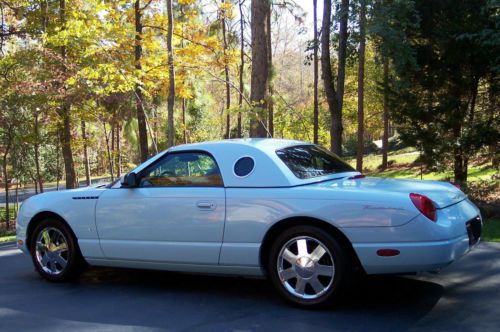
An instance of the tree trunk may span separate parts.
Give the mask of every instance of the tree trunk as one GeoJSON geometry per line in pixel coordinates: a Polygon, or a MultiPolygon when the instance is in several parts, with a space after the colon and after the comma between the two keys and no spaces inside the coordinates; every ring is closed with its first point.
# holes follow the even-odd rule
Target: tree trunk
{"type": "Polygon", "coordinates": [[[62,117],[63,122],[59,130],[61,146],[63,161],[64,161],[65,177],[66,189],[72,189],[77,187],[76,179],[76,175],[73,158],[71,143],[71,127],[70,120],[69,107],[65,104],[60,114],[62,117]]]}
{"type": "Polygon", "coordinates": [[[112,117],[110,125],[111,129],[110,128],[111,144],[111,153],[113,161],[113,165],[115,161],[115,131],[116,127],[114,117],[112,117]]]}
{"type": "Polygon", "coordinates": [[[175,77],[173,49],[172,43],[173,35],[173,28],[174,24],[173,19],[173,15],[172,0],[166,0],[167,6],[168,25],[167,26],[167,45],[168,57],[169,79],[169,86],[167,102],[168,116],[168,146],[170,147],[175,145],[174,113],[175,91],[175,77]]]}
{"type": "Polygon", "coordinates": [[[85,173],[87,187],[91,185],[91,181],[90,166],[88,155],[88,140],[86,130],[86,123],[82,119],[81,124],[81,129],[83,144],[84,163],[85,169],[85,173]]]}
{"type": "MultiPolygon", "coordinates": [[[[454,181],[458,183],[463,183],[467,182],[468,176],[468,170],[469,154],[473,153],[473,148],[461,145],[455,147],[454,150],[455,157],[454,162],[454,181]]],[[[464,125],[467,126],[472,127],[473,125],[475,114],[475,107],[477,98],[479,81],[476,78],[473,83],[471,94],[470,105],[467,105],[468,116],[464,125]]],[[[454,130],[455,140],[460,140],[462,133],[462,127],[458,125],[454,130]]]]}
{"type": "Polygon", "coordinates": [[[19,182],[16,182],[15,195],[15,217],[17,217],[17,214],[19,210],[19,182]]]}
{"type": "Polygon", "coordinates": [[[314,94],[313,99],[314,97],[313,106],[313,140],[314,144],[318,144],[319,121],[318,100],[318,80],[319,76],[318,63],[318,49],[319,43],[318,39],[317,12],[317,0],[313,0],[313,6],[314,10],[313,12],[314,34],[314,54],[313,58],[314,76],[314,94]]]}
{"type": "Polygon", "coordinates": [[[454,146],[454,182],[459,184],[463,183],[467,181],[467,174],[468,173],[464,172],[465,168],[464,157],[463,152],[461,148],[457,146],[454,146]]]}
{"type": "Polygon", "coordinates": [[[336,153],[338,152],[338,138],[336,135],[336,125],[338,122],[337,105],[338,107],[337,96],[333,81],[334,80],[332,72],[330,50],[331,8],[331,0],[324,0],[324,6],[321,37],[321,65],[323,82],[329,110],[331,116],[330,139],[331,150],[336,153]]]}
{"type": "Polygon", "coordinates": [[[10,226],[10,219],[9,190],[8,174],[7,167],[7,158],[10,148],[10,144],[8,144],[5,150],[3,155],[2,166],[4,180],[5,198],[6,202],[5,207],[6,226],[8,230],[10,226]]]}
{"type": "MultiPolygon", "coordinates": [[[[231,128],[230,119],[231,95],[230,86],[229,67],[227,63],[227,57],[226,59],[228,48],[226,25],[226,12],[222,11],[221,15],[221,19],[223,39],[224,68],[225,78],[226,100],[226,131],[224,137],[229,140],[231,128]]],[[[226,0],[222,0],[222,4],[224,4],[226,0]]]]}
{"type": "Polygon", "coordinates": [[[32,180],[35,186],[35,195],[37,195],[39,193],[38,188],[38,183],[36,178],[37,177],[31,176],[31,180],[32,180]]]}
{"type": "Polygon", "coordinates": [[[382,150],[382,162],[381,169],[384,170],[388,167],[388,150],[389,120],[389,116],[388,93],[389,68],[389,59],[387,55],[383,55],[383,84],[384,88],[383,107],[383,127],[382,150]]]}
{"type": "MultiPolygon", "coordinates": [[[[157,146],[158,138],[158,125],[157,121],[153,121],[153,126],[151,126],[149,122],[147,122],[147,126],[150,136],[150,138],[152,142],[155,155],[158,154],[158,144],[157,146]]],[[[157,119],[157,111],[156,106],[152,106],[152,117],[153,119],[157,119]]]]}
{"type": "Polygon", "coordinates": [[[358,122],[357,133],[357,150],[356,169],[360,172],[362,172],[363,168],[364,140],[364,85],[365,63],[365,54],[366,32],[366,0],[360,0],[360,16],[359,20],[360,38],[359,52],[358,79],[358,111],[357,118],[358,122]]]}
{"type": "Polygon", "coordinates": [[[35,131],[35,137],[34,152],[35,164],[37,181],[40,189],[41,194],[42,193],[44,192],[43,187],[43,180],[41,176],[40,164],[39,155],[39,116],[38,109],[35,113],[35,123],[34,127],[35,131]]]}
{"type": "Polygon", "coordinates": [[[348,32],[349,1],[350,0],[342,0],[340,8],[340,17],[339,40],[338,60],[337,77],[337,101],[336,106],[332,115],[332,120],[333,152],[340,156],[342,153],[342,138],[343,130],[342,115],[345,79],[346,56],[348,32]]]}
{"type": "Polygon", "coordinates": [[[240,57],[239,80],[239,108],[237,124],[237,134],[238,138],[242,138],[242,115],[241,111],[243,103],[244,83],[243,79],[244,77],[244,67],[245,63],[244,58],[244,26],[243,5],[244,0],[239,0],[240,24],[240,57]]]}
{"type": "MultiPolygon", "coordinates": [[[[479,79],[474,79],[471,102],[470,106],[468,124],[469,122],[469,126],[473,126],[475,115],[475,107],[478,95],[479,79]]],[[[468,167],[469,155],[473,149],[469,149],[469,154],[465,156],[464,168],[465,180],[466,182],[468,178],[468,167]]]]}
{"type": "Polygon", "coordinates": [[[48,21],[48,9],[49,5],[48,4],[48,0],[43,0],[45,1],[41,1],[40,6],[40,11],[42,15],[42,25],[42,31],[45,32],[46,32],[47,25],[48,21]]]}
{"type": "Polygon", "coordinates": [[[268,35],[270,32],[270,28],[268,25],[268,17],[270,14],[270,4],[269,0],[252,0],[251,5],[251,22],[252,44],[251,98],[254,113],[250,121],[250,137],[268,137],[268,132],[266,127],[267,119],[267,108],[269,85],[269,62],[268,35]]]}
{"type": "MultiPolygon", "coordinates": [[[[487,109],[488,113],[488,118],[491,123],[496,115],[497,114],[498,106],[500,103],[500,97],[495,88],[495,78],[493,78],[489,81],[487,94],[488,98],[488,103],[489,105],[487,109]]],[[[498,142],[493,141],[489,144],[488,149],[491,161],[493,167],[498,170],[500,165],[500,153],[498,153],[498,142]]]]}
{"type": "MultiPolygon", "coordinates": [[[[136,110],[138,123],[140,155],[141,163],[147,160],[149,156],[148,145],[147,126],[143,100],[143,96],[140,84],[135,84],[136,110]]],[[[134,50],[135,60],[135,68],[138,72],[142,71],[141,58],[142,60],[142,30],[143,26],[141,21],[142,17],[142,13],[140,5],[140,0],[135,0],[135,46],[134,50]]]]}
{"type": "Polygon", "coordinates": [[[106,128],[106,124],[107,123],[103,122],[103,126],[104,130],[105,138],[106,145],[108,158],[108,169],[110,173],[112,183],[114,180],[114,168],[113,159],[111,151],[108,133],[106,128]]]}
{"type": "Polygon", "coordinates": [[[122,162],[121,145],[121,128],[122,124],[120,123],[117,124],[116,132],[116,136],[117,160],[116,164],[117,168],[117,177],[121,177],[122,171],[121,166],[122,162]]]}
{"type": "Polygon", "coordinates": [[[56,147],[56,189],[58,192],[60,185],[60,178],[61,174],[60,165],[60,144],[61,146],[60,139],[60,129],[58,129],[58,139],[56,147]]]}
{"type": "Polygon", "coordinates": [[[187,136],[186,117],[186,100],[184,97],[182,100],[182,114],[183,132],[183,143],[186,144],[187,144],[187,136]]]}
{"type": "MultiPolygon", "coordinates": [[[[70,107],[66,101],[63,101],[59,114],[62,120],[62,127],[59,131],[60,135],[60,140],[62,147],[62,153],[64,161],[66,185],[66,189],[72,189],[77,187],[76,179],[76,175],[71,144],[71,130],[70,107]]],[[[65,4],[66,6],[65,0],[60,0],[59,4],[60,6],[60,13],[61,29],[65,30],[66,15],[65,4]]],[[[66,46],[62,45],[60,49],[63,71],[66,71],[65,63],[66,61],[66,46]]]]}
{"type": "MultiPolygon", "coordinates": [[[[460,143],[459,145],[455,144],[453,149],[454,157],[454,182],[461,184],[467,182],[467,167],[468,159],[464,150],[464,146],[460,143]]],[[[465,121],[456,121],[453,130],[454,141],[460,141],[462,136],[463,126],[465,121]]],[[[464,110],[457,109],[455,114],[461,114],[464,110]]],[[[472,119],[467,119],[468,122],[472,119]]],[[[465,110],[468,111],[468,109],[465,110]]]]}
{"type": "Polygon", "coordinates": [[[269,72],[268,81],[269,86],[268,105],[268,131],[270,137],[274,137],[274,115],[273,92],[273,79],[272,46],[271,21],[272,7],[271,9],[272,1],[270,0],[270,5],[269,14],[267,17],[267,23],[269,30],[267,36],[268,61],[268,68],[269,72]]]}

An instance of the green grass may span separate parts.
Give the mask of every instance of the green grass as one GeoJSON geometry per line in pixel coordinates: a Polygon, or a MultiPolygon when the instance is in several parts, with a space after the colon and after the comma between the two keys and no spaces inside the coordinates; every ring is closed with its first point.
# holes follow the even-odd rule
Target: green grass
{"type": "MultiPolygon", "coordinates": [[[[381,172],[374,171],[369,173],[370,175],[375,176],[386,177],[399,178],[416,179],[420,179],[420,167],[409,167],[400,169],[392,170],[391,169],[381,172]]],[[[468,181],[474,181],[490,179],[493,175],[497,174],[497,170],[493,168],[489,165],[482,165],[480,166],[470,166],[468,172],[468,181]]],[[[447,172],[431,172],[422,174],[422,179],[427,180],[438,180],[453,179],[453,174],[452,170],[447,172]]]]}
{"type": "MultiPolygon", "coordinates": [[[[388,158],[389,163],[392,161],[397,164],[404,164],[408,163],[408,164],[413,162],[419,157],[419,153],[415,151],[399,152],[397,153],[389,153],[388,158]]],[[[363,160],[363,164],[364,168],[374,172],[377,168],[382,162],[382,155],[378,154],[371,154],[366,156],[365,156],[363,160]]],[[[349,162],[355,166],[355,159],[349,162]]]]}
{"type": "MultiPolygon", "coordinates": [[[[388,161],[390,165],[388,169],[384,171],[380,171],[376,168],[382,164],[382,155],[378,154],[372,154],[364,156],[363,163],[365,173],[370,176],[396,178],[411,179],[438,180],[453,179],[453,171],[439,172],[428,172],[424,170],[421,178],[421,168],[417,165],[411,165],[419,156],[419,152],[411,149],[405,149],[388,153],[388,161]]],[[[496,169],[492,167],[491,163],[487,163],[482,165],[470,165],[468,172],[468,181],[488,180],[494,175],[498,173],[496,169]]],[[[354,167],[356,163],[355,159],[351,159],[347,161],[354,167]]]]}
{"type": "Polygon", "coordinates": [[[5,242],[14,241],[16,240],[16,236],[14,235],[10,235],[8,236],[1,236],[0,239],[0,243],[5,242]]]}
{"type": "Polygon", "coordinates": [[[492,218],[484,221],[484,226],[482,232],[481,240],[484,241],[500,242],[500,218],[492,218]]]}

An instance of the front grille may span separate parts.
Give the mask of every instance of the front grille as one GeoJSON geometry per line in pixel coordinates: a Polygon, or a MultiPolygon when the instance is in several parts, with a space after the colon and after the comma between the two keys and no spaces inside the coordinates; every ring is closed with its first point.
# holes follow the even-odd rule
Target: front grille
{"type": "Polygon", "coordinates": [[[466,222],[466,226],[469,239],[469,245],[472,246],[478,243],[479,240],[481,236],[482,225],[481,220],[479,216],[476,217],[466,222]]]}

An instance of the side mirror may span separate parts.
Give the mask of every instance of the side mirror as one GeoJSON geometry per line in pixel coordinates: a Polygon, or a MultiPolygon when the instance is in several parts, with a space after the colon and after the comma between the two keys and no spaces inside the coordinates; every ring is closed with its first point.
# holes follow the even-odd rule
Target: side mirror
{"type": "Polygon", "coordinates": [[[131,172],[124,176],[122,181],[121,182],[122,185],[129,188],[133,188],[139,186],[137,174],[133,172],[131,172]]]}

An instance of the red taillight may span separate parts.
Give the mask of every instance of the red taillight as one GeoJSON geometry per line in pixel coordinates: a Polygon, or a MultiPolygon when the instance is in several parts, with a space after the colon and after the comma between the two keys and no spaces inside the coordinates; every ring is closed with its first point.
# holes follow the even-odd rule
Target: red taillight
{"type": "Polygon", "coordinates": [[[432,201],[427,197],[426,196],[414,193],[410,193],[410,198],[417,209],[425,216],[429,219],[435,222],[437,220],[437,216],[436,209],[432,201]]]}
{"type": "Polygon", "coordinates": [[[357,174],[359,175],[355,175],[348,178],[348,180],[358,179],[365,178],[365,175],[361,174],[357,174]]]}

